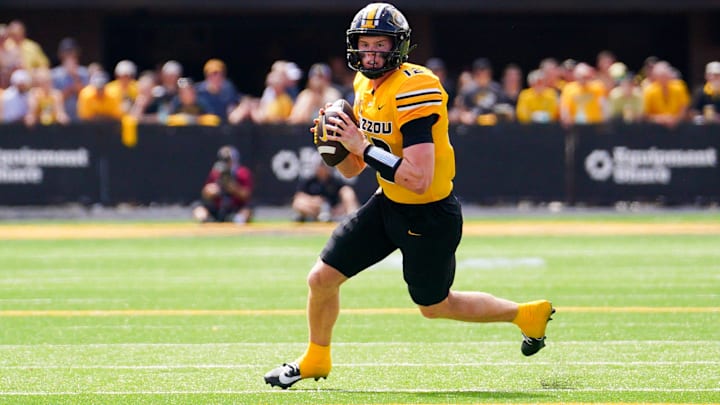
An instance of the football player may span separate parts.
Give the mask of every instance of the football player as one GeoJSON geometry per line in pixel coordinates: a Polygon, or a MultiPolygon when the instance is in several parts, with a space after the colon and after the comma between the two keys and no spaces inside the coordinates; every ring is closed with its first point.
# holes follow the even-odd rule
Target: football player
{"type": "Polygon", "coordinates": [[[347,64],[357,72],[354,84],[356,97],[354,107],[360,125],[355,125],[347,114],[341,113],[327,125],[328,132],[335,131],[328,139],[340,141],[351,152],[337,167],[345,177],[357,176],[367,165],[376,170],[380,189],[357,211],[336,228],[308,276],[309,291],[308,308],[309,343],[305,353],[295,360],[269,371],[264,377],[266,383],[286,389],[301,379],[327,377],[331,370],[331,334],[339,312],[339,289],[344,282],[399,249],[403,256],[403,276],[412,299],[426,318],[444,318],[472,322],[514,322],[525,336],[520,348],[525,355],[532,355],[544,346],[546,324],[554,310],[550,302],[543,300],[520,304],[480,292],[459,292],[451,290],[455,272],[455,252],[461,238],[463,221],[460,204],[453,193],[453,178],[455,174],[454,152],[449,140],[448,127],[447,94],[436,76],[427,68],[407,62],[410,49],[410,28],[403,14],[389,3],[371,3],[356,14],[347,33],[347,64]]]}

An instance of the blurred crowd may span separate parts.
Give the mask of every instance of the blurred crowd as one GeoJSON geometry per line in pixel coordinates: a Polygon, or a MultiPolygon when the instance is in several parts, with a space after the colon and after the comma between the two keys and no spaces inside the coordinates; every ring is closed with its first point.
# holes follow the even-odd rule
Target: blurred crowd
{"type": "MultiPolygon", "coordinates": [[[[466,124],[492,125],[500,121],[516,121],[520,123],[539,123],[558,122],[565,126],[602,123],[610,121],[635,122],[651,122],[671,127],[688,120],[697,123],[719,123],[718,110],[720,106],[720,61],[707,62],[705,73],[706,82],[691,94],[680,72],[668,62],[653,56],[647,57],[638,71],[632,71],[611,52],[606,50],[598,53],[594,63],[566,59],[561,62],[553,58],[546,58],[527,74],[527,86],[523,81],[523,73],[518,65],[511,64],[503,68],[500,83],[494,81],[492,63],[486,58],[477,58],[469,71],[462,72],[457,82],[457,95],[452,100],[451,121],[466,124]]],[[[438,77],[444,77],[444,66],[441,60],[433,59],[427,63],[433,69],[438,66],[438,77]]],[[[452,89],[452,82],[445,86],[452,89]]]]}
{"type": "MultiPolygon", "coordinates": [[[[352,84],[354,73],[347,68],[343,57],[311,65],[306,72],[293,61],[279,60],[269,66],[262,95],[252,95],[239,91],[228,76],[228,67],[221,59],[210,59],[203,65],[203,77],[198,80],[184,75],[183,67],[178,61],[170,60],[150,70],[139,71],[134,61],[123,60],[108,69],[99,63],[81,64],[81,46],[72,38],[62,38],[57,47],[58,66],[53,66],[40,45],[27,37],[24,24],[17,20],[0,26],[0,123],[23,122],[27,125],[64,124],[77,121],[122,120],[129,117],[138,122],[174,125],[198,124],[202,125],[237,124],[242,122],[306,124],[311,122],[320,107],[339,98],[353,100],[352,84]]],[[[668,62],[651,56],[635,72],[609,51],[601,51],[595,61],[544,59],[532,71],[524,72],[519,65],[509,64],[496,73],[488,58],[476,58],[468,69],[453,76],[441,58],[431,58],[424,64],[440,78],[448,93],[451,122],[468,125],[494,125],[499,122],[540,123],[558,122],[564,125],[593,124],[612,121],[635,122],[652,122],[672,127],[683,121],[698,123],[720,123],[720,61],[711,61],[706,65],[704,82],[691,92],[681,73],[668,62]]]]}

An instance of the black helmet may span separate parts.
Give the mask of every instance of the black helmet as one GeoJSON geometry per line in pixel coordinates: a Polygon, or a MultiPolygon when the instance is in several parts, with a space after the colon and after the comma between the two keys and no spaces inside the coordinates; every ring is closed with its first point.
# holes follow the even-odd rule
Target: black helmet
{"type": "Polygon", "coordinates": [[[406,19],[400,11],[392,5],[387,3],[371,3],[358,12],[353,19],[350,28],[346,33],[347,61],[350,68],[361,73],[371,79],[377,78],[387,72],[395,69],[408,60],[408,55],[411,49],[410,44],[410,36],[411,30],[406,19]],[[390,36],[393,40],[393,49],[385,55],[386,62],[382,68],[365,68],[362,64],[362,51],[358,51],[358,40],[360,35],[381,36],[390,36]]]}

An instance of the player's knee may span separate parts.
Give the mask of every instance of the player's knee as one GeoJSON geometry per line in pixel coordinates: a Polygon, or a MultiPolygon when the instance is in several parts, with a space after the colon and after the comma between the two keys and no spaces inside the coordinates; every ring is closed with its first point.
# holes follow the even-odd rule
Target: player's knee
{"type": "Polygon", "coordinates": [[[418,305],[419,310],[424,317],[430,319],[445,318],[448,311],[448,303],[446,299],[436,304],[430,305],[418,305]]]}
{"type": "Polygon", "coordinates": [[[443,318],[447,317],[450,303],[448,298],[449,296],[449,291],[436,288],[433,286],[423,286],[415,284],[408,284],[408,291],[412,300],[417,306],[423,316],[430,319],[443,318]]]}
{"type": "Polygon", "coordinates": [[[307,280],[309,288],[313,291],[336,290],[339,286],[346,278],[334,268],[326,264],[320,260],[318,260],[308,275],[307,280]]]}
{"type": "Polygon", "coordinates": [[[430,319],[434,319],[441,318],[441,312],[437,305],[427,306],[423,306],[419,305],[418,307],[422,315],[426,318],[430,319]]]}

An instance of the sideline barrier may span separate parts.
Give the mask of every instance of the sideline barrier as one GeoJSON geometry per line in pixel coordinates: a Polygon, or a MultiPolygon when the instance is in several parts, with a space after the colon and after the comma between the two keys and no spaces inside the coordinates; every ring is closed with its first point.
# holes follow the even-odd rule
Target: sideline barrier
{"type": "Polygon", "coordinates": [[[22,125],[6,125],[0,125],[0,205],[21,205],[25,204],[44,205],[64,203],[70,201],[88,203],[100,201],[103,176],[107,173],[106,161],[102,157],[102,151],[109,149],[112,143],[119,145],[119,127],[92,124],[67,127],[60,126],[38,127],[29,129],[22,125]]]}
{"type": "MultiPolygon", "coordinates": [[[[187,204],[196,200],[219,147],[225,144],[233,144],[241,151],[243,162],[254,172],[255,186],[254,202],[261,205],[288,205],[299,180],[311,174],[314,149],[307,126],[259,126],[250,124],[215,127],[171,127],[141,124],[138,128],[138,142],[133,148],[122,145],[120,124],[107,123],[27,128],[21,125],[0,125],[0,205],[43,205],[73,202],[110,205],[126,202],[140,204],[187,204]]],[[[720,143],[720,126],[682,126],[673,130],[653,125],[616,125],[578,127],[568,131],[556,125],[535,125],[503,124],[490,127],[452,126],[451,131],[457,166],[455,189],[461,201],[480,204],[509,203],[525,200],[537,202],[562,201],[572,204],[606,204],[621,200],[656,201],[675,204],[720,201],[720,171],[717,160],[720,143]]],[[[351,182],[361,199],[366,200],[377,187],[372,170],[368,170],[351,182]]]]}
{"type": "Polygon", "coordinates": [[[456,157],[455,191],[462,200],[475,203],[490,204],[522,200],[541,201],[564,201],[566,183],[565,148],[565,132],[555,125],[546,125],[531,126],[516,124],[506,124],[494,126],[457,126],[450,129],[456,157]]]}
{"type": "Polygon", "coordinates": [[[653,201],[665,204],[704,204],[710,201],[720,201],[720,170],[718,166],[718,152],[720,148],[720,125],[687,125],[671,130],[661,126],[637,124],[612,127],[587,127],[574,129],[571,138],[574,154],[567,166],[572,170],[572,187],[566,197],[569,202],[580,202],[592,204],[608,204],[617,201],[653,201]]]}

